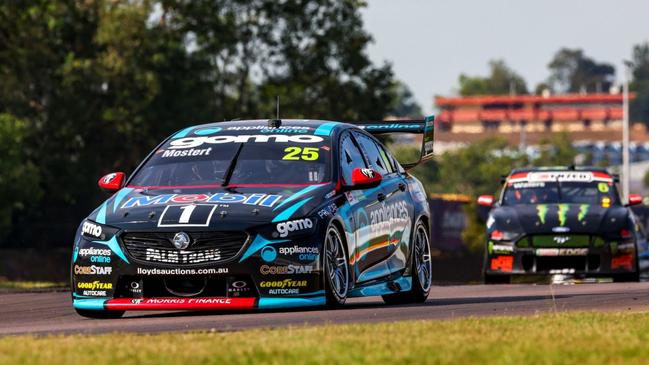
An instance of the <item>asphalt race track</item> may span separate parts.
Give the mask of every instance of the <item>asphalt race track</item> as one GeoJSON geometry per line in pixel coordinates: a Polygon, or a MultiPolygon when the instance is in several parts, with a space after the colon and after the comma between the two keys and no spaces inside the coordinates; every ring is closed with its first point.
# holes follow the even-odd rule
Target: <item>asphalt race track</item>
{"type": "Polygon", "coordinates": [[[448,319],[471,316],[510,315],[527,315],[555,311],[596,310],[600,311],[621,310],[649,310],[649,282],[636,283],[625,283],[562,285],[435,286],[427,302],[419,305],[391,306],[384,305],[380,298],[352,299],[343,309],[329,310],[320,308],[291,311],[238,312],[128,312],[124,318],[116,320],[93,320],[80,317],[72,310],[69,292],[0,294],[0,335],[24,334],[128,332],[147,333],[167,331],[225,331],[264,327],[295,326],[320,324],[431,319],[448,319]]]}

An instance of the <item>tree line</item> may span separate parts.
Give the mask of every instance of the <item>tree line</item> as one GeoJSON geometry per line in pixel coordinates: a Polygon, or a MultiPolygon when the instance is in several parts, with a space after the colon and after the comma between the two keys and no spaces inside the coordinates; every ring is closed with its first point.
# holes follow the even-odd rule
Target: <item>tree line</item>
{"type": "Polygon", "coordinates": [[[110,171],[130,171],[163,137],[189,125],[221,120],[274,117],[276,97],[280,98],[282,115],[298,118],[379,119],[397,109],[398,98],[411,97],[395,78],[389,64],[375,65],[368,57],[366,49],[372,38],[363,27],[360,11],[365,2],[358,0],[146,0],[124,1],[96,0],[13,0],[0,2],[0,193],[0,246],[69,246],[79,220],[106,198],[95,185],[99,176],[110,171]]]}
{"type": "MultiPolygon", "coordinates": [[[[504,60],[493,60],[489,62],[489,74],[485,76],[472,76],[461,74],[458,80],[459,86],[458,90],[461,96],[484,95],[535,94],[540,95],[547,91],[553,94],[576,93],[592,93],[599,92],[608,93],[615,83],[621,79],[616,79],[616,69],[612,64],[598,61],[586,55],[582,49],[563,48],[556,52],[548,64],[549,75],[546,80],[538,84],[531,90],[523,77],[507,65],[504,60]]],[[[630,117],[633,122],[643,122],[649,126],[649,41],[633,46],[629,59],[632,74],[629,90],[637,93],[637,98],[630,103],[630,117]]]]}

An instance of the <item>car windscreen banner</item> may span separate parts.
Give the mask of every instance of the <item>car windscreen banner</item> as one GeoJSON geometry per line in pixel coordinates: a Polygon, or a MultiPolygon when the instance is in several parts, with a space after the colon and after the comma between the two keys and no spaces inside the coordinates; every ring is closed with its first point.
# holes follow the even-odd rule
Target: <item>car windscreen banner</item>
{"type": "Polygon", "coordinates": [[[399,120],[377,121],[371,121],[349,122],[356,125],[360,128],[374,135],[397,134],[404,134],[402,133],[421,135],[421,140],[420,161],[412,164],[404,164],[404,168],[411,168],[422,162],[432,159],[433,155],[434,135],[434,116],[430,115],[420,120],[399,120]]]}

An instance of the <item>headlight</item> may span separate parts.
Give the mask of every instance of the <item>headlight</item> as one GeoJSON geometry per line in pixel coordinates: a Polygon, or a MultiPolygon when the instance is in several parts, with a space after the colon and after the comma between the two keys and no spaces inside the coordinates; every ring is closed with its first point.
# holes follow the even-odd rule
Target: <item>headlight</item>
{"type": "Polygon", "coordinates": [[[81,235],[85,238],[91,240],[95,240],[106,241],[112,238],[119,230],[118,228],[100,224],[87,219],[83,221],[81,229],[81,235]]]}

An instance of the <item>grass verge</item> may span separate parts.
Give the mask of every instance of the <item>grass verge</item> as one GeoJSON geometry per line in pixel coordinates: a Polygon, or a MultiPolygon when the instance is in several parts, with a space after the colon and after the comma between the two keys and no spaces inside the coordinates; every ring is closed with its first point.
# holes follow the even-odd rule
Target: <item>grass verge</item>
{"type": "Polygon", "coordinates": [[[338,325],[246,331],[227,333],[173,333],[150,335],[125,334],[58,336],[40,338],[26,337],[10,337],[0,339],[0,364],[75,364],[81,362],[95,365],[106,364],[370,364],[618,364],[646,364],[649,360],[649,313],[567,313],[520,317],[497,317],[434,321],[408,321],[392,323],[338,325]]]}
{"type": "Polygon", "coordinates": [[[58,288],[65,287],[67,284],[63,282],[55,282],[33,281],[16,281],[0,280],[0,289],[19,289],[23,290],[36,289],[43,289],[58,288]]]}

